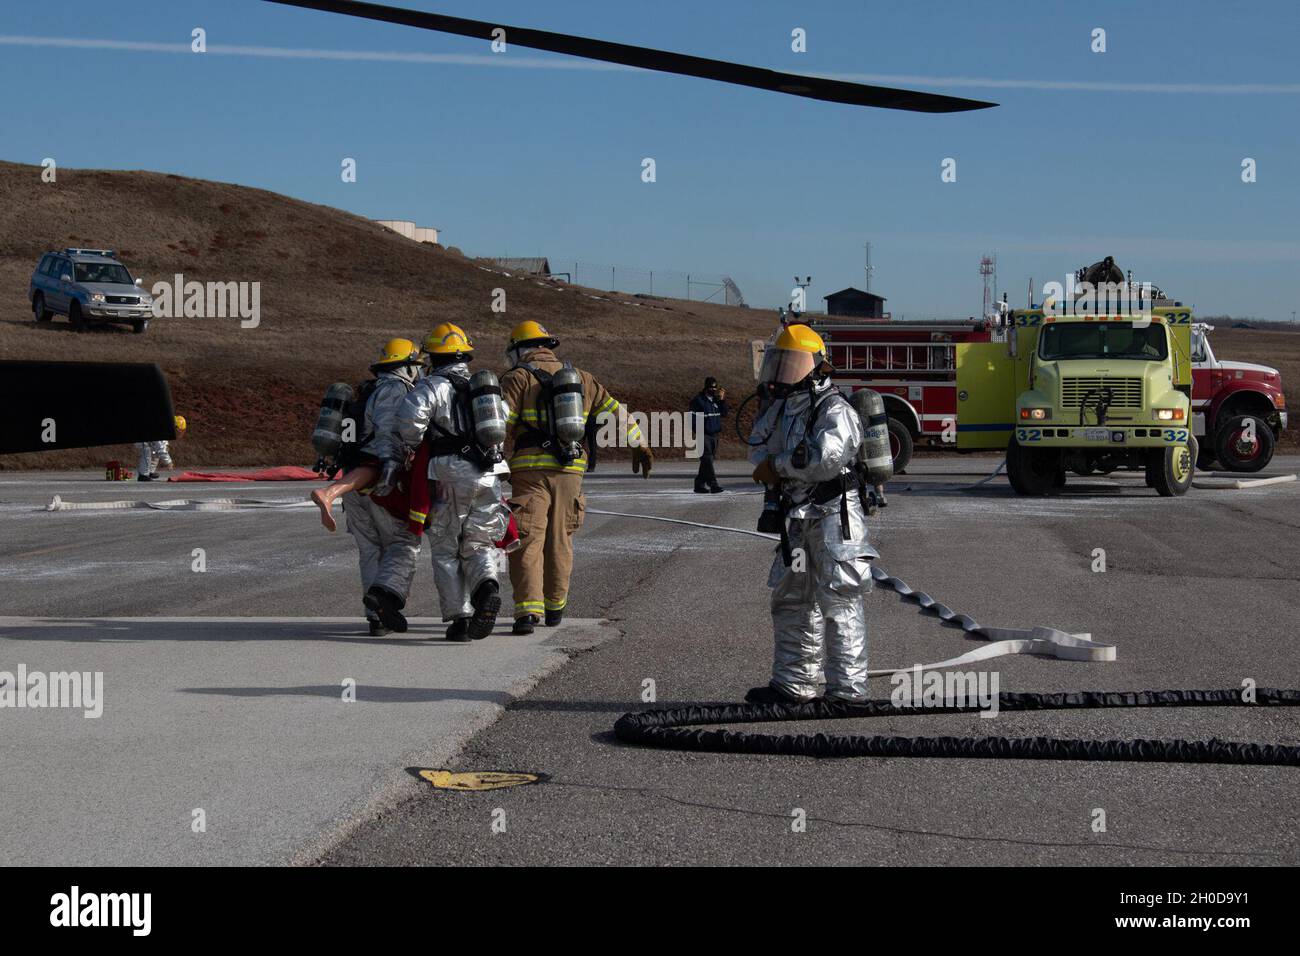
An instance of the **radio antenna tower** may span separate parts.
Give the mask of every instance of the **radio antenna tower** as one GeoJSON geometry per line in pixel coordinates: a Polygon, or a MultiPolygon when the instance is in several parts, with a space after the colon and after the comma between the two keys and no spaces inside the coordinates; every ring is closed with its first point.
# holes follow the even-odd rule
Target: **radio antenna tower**
{"type": "Polygon", "coordinates": [[[872,278],[874,274],[874,268],[871,263],[870,255],[871,243],[867,242],[865,245],[865,286],[864,291],[871,292],[872,278]]]}
{"type": "Polygon", "coordinates": [[[983,308],[981,316],[985,317],[989,315],[994,307],[997,296],[996,263],[996,254],[992,255],[986,255],[981,258],[979,272],[983,279],[983,308]]]}

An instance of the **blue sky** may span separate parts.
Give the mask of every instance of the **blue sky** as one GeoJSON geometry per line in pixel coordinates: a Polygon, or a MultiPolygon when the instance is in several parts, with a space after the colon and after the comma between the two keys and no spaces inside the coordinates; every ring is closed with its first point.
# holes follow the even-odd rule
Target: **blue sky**
{"type": "Polygon", "coordinates": [[[862,280],[863,243],[871,240],[875,285],[896,315],[962,317],[980,308],[979,256],[996,252],[1001,286],[1019,306],[1031,276],[1039,286],[1107,253],[1201,311],[1286,319],[1300,306],[1300,59],[1300,4],[1289,2],[1038,3],[619,0],[399,0],[408,6],[799,71],[891,77],[897,84],[998,101],[998,109],[938,116],[846,107],[660,74],[576,67],[576,61],[518,47],[494,56],[483,42],[246,0],[64,0],[59,5],[8,0],[0,7],[0,158],[34,164],[51,155],[63,166],[154,169],[266,188],[371,216],[415,219],[471,254],[539,255],[629,266],[732,275],[755,305],[785,302],[794,273],[813,275],[812,299],[862,280]],[[221,47],[448,55],[454,63],[223,54],[221,47]],[[25,37],[188,45],[195,26],[206,29],[209,54],[48,45],[25,37]],[[342,158],[358,160],[358,182],[340,181],[342,158]],[[791,52],[790,31],[807,30],[808,53],[791,52]],[[940,182],[940,162],[957,159],[957,182],[940,182]],[[1256,159],[1258,182],[1241,182],[1241,161],[1256,159]],[[656,159],[657,182],[641,182],[642,158],[656,159]],[[1106,53],[1090,52],[1095,27],[1106,29],[1106,53]]]}

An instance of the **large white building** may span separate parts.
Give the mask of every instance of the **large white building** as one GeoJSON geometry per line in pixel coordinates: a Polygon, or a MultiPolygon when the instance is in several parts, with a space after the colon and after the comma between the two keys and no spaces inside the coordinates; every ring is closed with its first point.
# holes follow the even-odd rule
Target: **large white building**
{"type": "Polygon", "coordinates": [[[414,221],[406,220],[375,220],[376,223],[401,235],[418,242],[424,242],[439,243],[439,230],[435,227],[418,227],[414,221]]]}

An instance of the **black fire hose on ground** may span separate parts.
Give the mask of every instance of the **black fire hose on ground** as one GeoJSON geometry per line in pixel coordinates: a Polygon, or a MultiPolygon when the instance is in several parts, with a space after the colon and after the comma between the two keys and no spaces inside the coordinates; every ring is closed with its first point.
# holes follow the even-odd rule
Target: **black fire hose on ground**
{"type": "MultiPolygon", "coordinates": [[[[710,725],[863,718],[889,716],[979,712],[980,705],[897,706],[889,700],[874,700],[859,704],[818,699],[804,704],[727,704],[653,710],[624,714],[614,726],[616,737],[625,743],[686,751],[826,757],[868,757],[991,758],[1232,764],[1300,767],[1300,746],[1205,740],[1089,740],[1043,737],[918,737],[816,734],[758,734],[729,730],[688,729],[710,725]]],[[[1176,690],[1125,692],[999,693],[999,710],[1028,711],[1152,707],[1300,707],[1300,690],[1257,688],[1252,703],[1244,700],[1244,690],[1176,690]]]]}
{"type": "MultiPolygon", "coordinates": [[[[918,737],[816,734],[754,734],[741,731],[692,729],[705,726],[980,712],[981,704],[898,706],[889,700],[873,700],[859,704],[821,699],[801,704],[714,704],[626,713],[615,724],[616,739],[629,744],[684,751],[826,757],[893,757],[1038,759],[1263,765],[1300,767],[1300,746],[1209,740],[1090,740],[1044,737],[918,737]]],[[[1030,711],[1162,707],[1300,707],[1300,689],[1255,688],[1249,701],[1244,689],[1041,693],[999,693],[998,711],[1030,711]]],[[[990,638],[1007,629],[985,628],[966,615],[957,613],[874,566],[872,578],[947,621],[958,623],[964,631],[990,638]]],[[[589,509],[593,513],[673,523],[770,539],[775,535],[678,519],[589,509]]],[[[1111,659],[1104,652],[1113,648],[1060,632],[1052,632],[1045,642],[1083,648],[1083,658],[1111,659]]],[[[958,663],[959,658],[927,666],[937,668],[958,663]]]]}

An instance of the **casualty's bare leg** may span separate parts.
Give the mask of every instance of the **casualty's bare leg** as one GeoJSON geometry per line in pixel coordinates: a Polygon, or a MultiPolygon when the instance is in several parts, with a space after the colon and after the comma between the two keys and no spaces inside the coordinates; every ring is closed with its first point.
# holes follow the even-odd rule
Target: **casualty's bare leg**
{"type": "Polygon", "coordinates": [[[323,488],[314,490],[309,498],[320,509],[322,525],[331,532],[337,530],[337,524],[332,514],[332,506],[335,499],[350,491],[357,490],[373,483],[380,476],[380,467],[372,465],[362,465],[346,473],[337,481],[323,488]]]}

